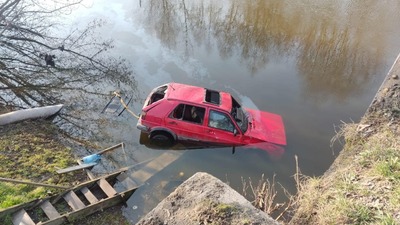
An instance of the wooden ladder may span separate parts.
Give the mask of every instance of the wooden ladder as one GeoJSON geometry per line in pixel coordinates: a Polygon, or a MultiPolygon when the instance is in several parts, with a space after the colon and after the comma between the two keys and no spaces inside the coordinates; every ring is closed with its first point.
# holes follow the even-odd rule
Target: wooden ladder
{"type": "MultiPolygon", "coordinates": [[[[37,224],[60,225],[68,221],[71,222],[78,220],[97,211],[116,205],[122,202],[126,202],[138,187],[155,174],[176,160],[181,155],[176,153],[166,152],[148,162],[139,170],[128,172],[128,168],[125,168],[120,171],[114,173],[100,178],[93,179],[68,190],[60,195],[41,200],[37,200],[10,208],[6,210],[8,214],[12,215],[12,221],[14,225],[35,225],[37,224]],[[43,211],[47,218],[42,219],[44,221],[38,221],[39,219],[31,217],[29,213],[37,208],[43,211]],[[63,199],[66,206],[64,209],[58,210],[57,205],[63,199]],[[117,183],[121,185],[113,185],[117,183]]],[[[6,212],[2,211],[0,214],[6,212]]]]}
{"type": "Polygon", "coordinates": [[[116,177],[124,173],[118,172],[111,175],[93,180],[80,185],[61,194],[61,195],[52,197],[38,202],[31,207],[21,208],[12,213],[12,223],[15,225],[31,225],[44,224],[59,225],[69,221],[74,221],[99,210],[103,209],[127,200],[136,189],[129,188],[129,187],[119,192],[116,191],[110,183],[114,184],[122,179],[116,177]],[[35,211],[39,208],[43,211],[47,218],[41,218],[42,221],[35,221],[29,214],[30,211],[35,211]],[[56,205],[59,204],[62,198],[70,208],[67,212],[58,212],[56,205]]]}

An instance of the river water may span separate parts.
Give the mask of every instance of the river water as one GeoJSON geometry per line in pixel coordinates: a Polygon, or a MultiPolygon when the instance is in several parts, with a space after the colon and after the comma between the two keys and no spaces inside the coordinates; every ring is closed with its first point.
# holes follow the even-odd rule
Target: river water
{"type": "MultiPolygon", "coordinates": [[[[127,59],[135,75],[139,88],[136,101],[130,105],[133,111],[139,112],[147,94],[154,87],[171,81],[191,84],[231,92],[246,106],[283,115],[288,143],[281,158],[272,158],[263,150],[237,148],[233,155],[230,148],[212,149],[181,150],[181,157],[152,179],[132,197],[124,212],[133,222],[153,207],[177,185],[198,171],[207,172],[228,183],[242,194],[242,178],[251,179],[255,185],[263,173],[268,178],[273,177],[293,194],[296,190],[293,175],[296,171],[295,155],[302,174],[309,176],[320,176],[327,170],[341,149],[340,142],[331,146],[331,140],[341,123],[358,122],[369,105],[400,49],[400,43],[397,39],[400,35],[400,3],[396,1],[354,0],[323,1],[239,0],[210,1],[204,0],[193,1],[183,0],[117,0],[113,1],[98,0],[85,2],[71,14],[71,23],[81,24],[96,18],[106,20],[107,24],[100,29],[102,37],[115,39],[113,54],[127,59]]],[[[119,167],[128,166],[158,155],[165,151],[149,148],[139,143],[139,132],[136,128],[136,119],[126,112],[122,116],[100,115],[108,122],[96,135],[96,140],[106,147],[123,141],[126,145],[125,150],[110,155],[119,167]]],[[[105,103],[108,99],[100,99],[100,103],[105,103]]],[[[279,199],[284,199],[281,193],[279,199]]]]}

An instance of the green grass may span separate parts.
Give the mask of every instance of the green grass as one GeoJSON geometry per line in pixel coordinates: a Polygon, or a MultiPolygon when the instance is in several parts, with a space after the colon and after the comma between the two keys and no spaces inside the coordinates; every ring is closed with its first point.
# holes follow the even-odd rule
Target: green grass
{"type": "Polygon", "coordinates": [[[308,178],[302,183],[298,198],[298,206],[296,216],[292,219],[291,224],[399,224],[400,222],[396,215],[398,211],[400,203],[400,140],[399,135],[395,129],[389,127],[385,124],[375,127],[376,132],[366,137],[356,131],[357,124],[349,124],[344,130],[345,139],[349,140],[344,147],[343,151],[336,161],[330,172],[323,176],[318,178],[308,178]]]}
{"type": "MultiPolygon", "coordinates": [[[[56,141],[57,128],[49,122],[43,121],[30,121],[4,126],[0,131],[0,177],[27,181],[66,186],[75,179],[73,174],[58,175],[55,170],[76,164],[70,149],[56,141]]],[[[52,188],[46,188],[22,184],[0,182],[0,209],[2,209],[38,198],[47,196],[50,193],[58,191],[52,188]]]]}
{"type": "MultiPolygon", "coordinates": [[[[55,172],[59,169],[74,165],[77,165],[71,149],[62,144],[58,137],[58,128],[49,122],[45,121],[27,121],[21,123],[0,127],[0,177],[64,186],[72,186],[73,183],[85,181],[87,178],[82,171],[59,175],[55,172]]],[[[54,195],[64,190],[51,188],[39,187],[23,184],[17,184],[5,182],[0,182],[0,210],[9,207],[36,199],[54,195]]],[[[115,225],[129,225],[128,221],[122,215],[119,207],[115,207],[95,214],[70,224],[89,225],[100,224],[115,225]]],[[[11,215],[3,215],[0,219],[0,223],[5,225],[12,224],[11,215]]],[[[66,205],[58,204],[55,206],[60,213],[67,212],[69,207],[66,205]]],[[[38,217],[44,216],[42,210],[37,210],[34,214],[38,217]]]]}
{"type": "Polygon", "coordinates": [[[359,224],[361,225],[366,224],[370,224],[374,222],[375,220],[375,212],[365,205],[361,204],[355,204],[351,210],[349,212],[348,210],[347,216],[350,220],[349,222],[352,224],[359,224]]]}
{"type": "Polygon", "coordinates": [[[14,205],[30,201],[30,200],[43,197],[47,195],[47,192],[45,188],[41,187],[35,187],[23,184],[18,184],[6,183],[2,182],[4,183],[0,183],[0,208],[5,208],[10,207],[14,205]]]}
{"type": "Polygon", "coordinates": [[[237,209],[234,206],[226,204],[222,204],[222,203],[215,206],[215,208],[216,212],[220,214],[228,214],[235,211],[237,209]]]}
{"type": "Polygon", "coordinates": [[[381,175],[394,181],[400,181],[400,158],[396,156],[392,157],[385,157],[385,159],[381,160],[380,161],[376,163],[375,168],[377,172],[381,175]]]}

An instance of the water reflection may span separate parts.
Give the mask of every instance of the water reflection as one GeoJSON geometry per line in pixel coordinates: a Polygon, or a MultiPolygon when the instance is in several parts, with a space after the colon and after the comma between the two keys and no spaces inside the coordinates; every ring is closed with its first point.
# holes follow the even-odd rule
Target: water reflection
{"type": "Polygon", "coordinates": [[[9,105],[18,108],[22,108],[52,105],[62,103],[67,110],[62,111],[61,115],[62,119],[57,121],[59,125],[67,130],[76,130],[80,134],[93,132],[96,122],[95,116],[83,112],[88,109],[98,107],[96,103],[110,91],[119,88],[128,92],[136,93],[136,81],[131,70],[123,59],[111,56],[110,52],[113,47],[113,41],[103,37],[96,32],[105,24],[100,20],[94,20],[79,27],[71,27],[69,31],[61,29],[64,21],[58,17],[76,8],[80,1],[69,1],[65,2],[51,1],[39,6],[38,2],[20,1],[7,1],[0,5],[0,44],[1,48],[0,59],[0,104],[9,105]]]}
{"type": "Polygon", "coordinates": [[[363,85],[366,85],[382,64],[381,60],[388,47],[388,41],[383,38],[388,36],[388,27],[393,27],[392,16],[399,17],[397,13],[400,7],[398,3],[387,3],[372,1],[326,1],[310,2],[288,1],[272,1],[260,0],[250,1],[236,0],[219,2],[201,1],[169,0],[156,1],[152,0],[143,4],[148,16],[145,22],[149,32],[155,33],[164,45],[175,50],[180,50],[187,56],[194,55],[193,46],[205,45],[207,49],[217,48],[222,59],[240,56],[242,64],[248,68],[249,74],[253,76],[267,65],[271,58],[292,56],[296,57],[299,73],[305,83],[304,92],[307,97],[314,97],[321,102],[328,94],[333,95],[338,99],[345,99],[352,93],[357,93],[363,85]],[[375,27],[372,33],[369,27],[375,27]]]}
{"type": "Polygon", "coordinates": [[[266,152],[270,159],[276,160],[280,159],[283,155],[285,151],[283,146],[281,146],[266,142],[255,143],[247,145],[234,146],[218,145],[204,142],[196,141],[178,141],[171,146],[161,145],[163,144],[153,142],[149,139],[148,134],[141,132],[140,135],[139,143],[145,146],[150,149],[159,150],[178,150],[182,151],[187,150],[192,150],[213,149],[218,149],[216,148],[225,149],[231,149],[233,155],[236,153],[236,148],[245,149],[255,149],[266,152]]]}
{"type": "MultiPolygon", "coordinates": [[[[383,2],[342,0],[334,1],[227,0],[221,1],[154,0],[141,3],[141,8],[127,12],[132,15],[133,33],[137,27],[145,26],[147,37],[155,35],[154,43],[160,42],[170,51],[166,61],[163,53],[153,58],[166,63],[147,63],[155,68],[163,68],[173,79],[203,86],[211,86],[216,89],[227,89],[249,98],[251,102],[265,110],[269,109],[283,115],[288,137],[288,145],[282,159],[275,162],[262,150],[239,151],[231,155],[231,149],[204,149],[185,152],[179,161],[171,166],[182,167],[178,171],[184,171],[188,176],[197,171],[207,171],[221,179],[228,175],[234,180],[240,180],[241,176],[250,176],[256,180],[261,173],[271,174],[276,173],[280,183],[294,193],[295,185],[291,178],[295,171],[293,155],[298,155],[301,169],[304,174],[312,176],[320,176],[327,169],[335,157],[329,147],[329,140],[334,135],[332,124],[342,120],[359,118],[368,103],[376,85],[378,74],[382,79],[388,62],[392,63],[393,52],[391,44],[396,43],[395,37],[399,34],[399,4],[388,1],[383,2]],[[185,63],[196,59],[210,75],[205,80],[194,76],[185,67],[185,63]],[[179,57],[185,60],[171,60],[179,57]]],[[[230,183],[238,191],[241,187],[241,183],[230,183]]],[[[163,73],[153,73],[162,79],[163,73]]]]}

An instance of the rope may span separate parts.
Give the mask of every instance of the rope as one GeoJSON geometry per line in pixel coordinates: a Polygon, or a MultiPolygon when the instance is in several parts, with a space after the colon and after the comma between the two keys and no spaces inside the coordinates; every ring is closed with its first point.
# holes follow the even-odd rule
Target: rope
{"type": "Polygon", "coordinates": [[[139,116],[135,114],[135,113],[131,111],[125,103],[121,96],[118,92],[114,91],[113,94],[120,99],[120,101],[124,108],[132,115],[136,118],[139,119],[139,116]]]}

